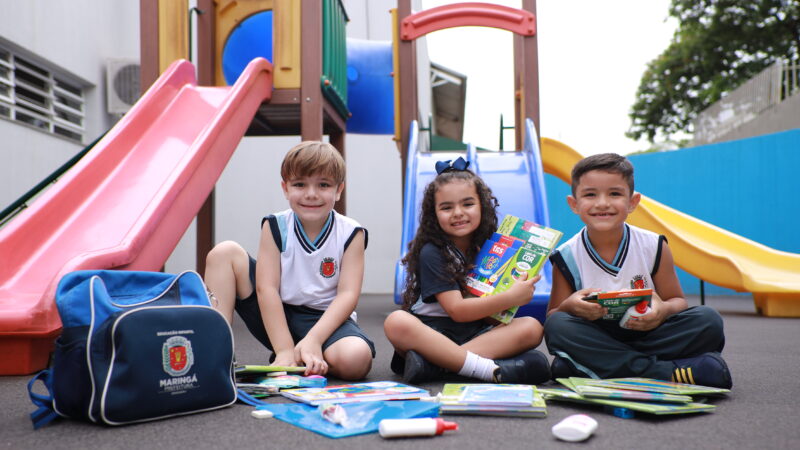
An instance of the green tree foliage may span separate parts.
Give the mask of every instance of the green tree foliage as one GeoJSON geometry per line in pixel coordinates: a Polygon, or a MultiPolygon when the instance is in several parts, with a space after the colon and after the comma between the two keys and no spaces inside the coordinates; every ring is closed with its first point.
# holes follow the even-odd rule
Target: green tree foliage
{"type": "Polygon", "coordinates": [[[626,136],[636,139],[645,137],[652,143],[657,135],[668,138],[672,134],[680,131],[691,132],[691,121],[703,110],[777,60],[797,60],[800,55],[800,0],[672,0],[669,15],[679,20],[679,26],[668,48],[647,66],[636,95],[636,100],[629,113],[632,123],[626,136]]]}

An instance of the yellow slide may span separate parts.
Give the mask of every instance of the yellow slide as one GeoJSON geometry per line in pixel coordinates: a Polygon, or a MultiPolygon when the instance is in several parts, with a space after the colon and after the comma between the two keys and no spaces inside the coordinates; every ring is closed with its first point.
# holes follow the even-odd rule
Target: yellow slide
{"type": "MultiPolygon", "coordinates": [[[[639,207],[628,219],[630,223],[663,235],[667,237],[677,265],[692,275],[716,285],[742,292],[752,292],[757,312],[767,316],[800,317],[800,255],[775,250],[670,208],[643,195],[639,207]]],[[[569,146],[553,139],[542,138],[541,143],[544,170],[568,183],[571,179],[571,168],[583,156],[569,146]]]]}

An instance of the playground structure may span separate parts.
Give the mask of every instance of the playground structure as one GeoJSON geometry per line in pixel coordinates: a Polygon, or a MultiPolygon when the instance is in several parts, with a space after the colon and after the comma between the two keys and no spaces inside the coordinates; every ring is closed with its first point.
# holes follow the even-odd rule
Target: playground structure
{"type": "MultiPolygon", "coordinates": [[[[455,158],[461,154],[420,152],[418,143],[414,39],[442,28],[472,25],[497,27],[515,33],[516,149],[512,152],[479,152],[471,145],[466,156],[501,201],[501,214],[514,214],[550,226],[544,192],[543,173],[553,173],[568,182],[570,169],[579,155],[556,140],[538,139],[538,80],[534,0],[524,0],[522,9],[472,3],[456,4],[412,14],[409,0],[401,0],[394,14],[395,39],[392,45],[356,43],[361,56],[354,58],[344,34],[345,13],[338,0],[299,2],[277,0],[229,1],[199,0],[197,81],[191,63],[173,61],[189,55],[185,40],[169,38],[175,23],[188,23],[189,10],[174,7],[175,2],[142,0],[142,86],[151,86],[135,106],[67,175],[0,231],[0,251],[4,256],[0,279],[0,374],[30,373],[46,366],[53,339],[61,332],[53,297],[58,280],[67,272],[80,269],[159,270],[194,217],[198,217],[198,255],[204,256],[213,243],[213,186],[243,135],[299,135],[304,139],[321,139],[324,133],[344,153],[345,131],[388,133],[393,127],[404,166],[404,191],[402,252],[415,231],[421,189],[433,177],[435,160],[455,158]],[[272,62],[257,58],[242,68],[241,61],[253,58],[245,37],[234,46],[232,37],[248,28],[248,20],[263,20],[269,10],[272,18],[272,62]],[[366,60],[385,60],[393,49],[394,90],[387,94],[392,78],[385,73],[372,85],[377,91],[351,95],[358,78],[368,78],[366,60]],[[357,113],[364,98],[394,99],[381,105],[379,119],[359,121],[371,112],[357,113]],[[239,55],[239,63],[225,69],[226,51],[239,55]],[[394,111],[395,127],[387,126],[388,111],[394,111]],[[231,76],[239,79],[233,86],[223,86],[231,76]]],[[[632,221],[669,237],[677,264],[691,273],[722,286],[753,293],[757,309],[765,315],[800,317],[800,256],[773,251],[645,199],[632,221]]],[[[532,302],[520,312],[543,319],[550,283],[549,265],[532,302]]],[[[402,267],[398,266],[397,280],[402,279],[402,267]]]]}

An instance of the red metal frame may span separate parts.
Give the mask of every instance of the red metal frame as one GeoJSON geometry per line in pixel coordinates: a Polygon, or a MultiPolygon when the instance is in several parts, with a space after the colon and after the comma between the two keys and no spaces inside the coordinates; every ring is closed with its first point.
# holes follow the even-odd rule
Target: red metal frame
{"type": "Polygon", "coordinates": [[[464,26],[481,26],[504,29],[523,36],[533,36],[536,32],[536,23],[534,14],[528,11],[495,4],[479,3],[459,3],[437,7],[410,15],[402,19],[400,33],[402,40],[414,40],[426,34],[443,29],[464,26]]]}

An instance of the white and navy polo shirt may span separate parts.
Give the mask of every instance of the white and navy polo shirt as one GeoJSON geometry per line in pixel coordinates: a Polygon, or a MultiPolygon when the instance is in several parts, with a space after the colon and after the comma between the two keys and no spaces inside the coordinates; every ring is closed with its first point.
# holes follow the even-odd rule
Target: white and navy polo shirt
{"type": "Polygon", "coordinates": [[[662,241],[667,240],[664,236],[624,223],[623,236],[613,262],[609,263],[603,260],[592,246],[585,227],[569,240],[557,248],[550,257],[550,261],[558,268],[575,291],[585,288],[595,288],[607,291],[620,290],[654,288],[652,277],[658,271],[661,255],[662,241]]]}
{"type": "MultiPolygon", "coordinates": [[[[367,230],[360,226],[355,220],[332,211],[318,236],[312,242],[307,236],[301,223],[292,210],[290,209],[264,217],[262,225],[267,221],[275,243],[280,251],[281,265],[280,296],[285,304],[301,305],[320,310],[326,310],[337,294],[342,258],[344,253],[359,230],[364,230],[366,248],[367,230]]],[[[351,316],[355,321],[355,312],[351,316]]]]}

